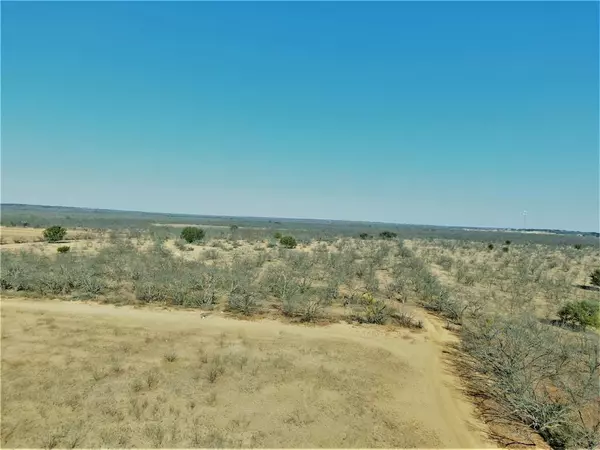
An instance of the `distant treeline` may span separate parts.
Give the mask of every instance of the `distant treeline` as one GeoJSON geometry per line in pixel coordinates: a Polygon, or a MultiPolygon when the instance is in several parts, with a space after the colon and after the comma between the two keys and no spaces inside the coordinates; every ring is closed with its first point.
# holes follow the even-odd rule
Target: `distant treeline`
{"type": "Polygon", "coordinates": [[[147,229],[161,223],[167,227],[171,224],[186,224],[200,226],[219,226],[237,228],[240,235],[244,229],[262,230],[266,236],[278,231],[288,231],[303,239],[330,239],[337,236],[346,236],[375,238],[386,232],[395,233],[399,239],[453,239],[499,243],[509,240],[515,243],[531,243],[551,245],[598,245],[598,233],[582,232],[560,232],[556,230],[526,230],[537,231],[557,232],[552,234],[537,234],[479,229],[475,230],[468,230],[463,227],[452,227],[344,221],[337,220],[212,216],[140,212],[54,206],[25,205],[21,204],[1,204],[0,223],[4,226],[21,226],[43,228],[54,225],[59,225],[70,228],[115,229],[147,229]]]}
{"type": "Polygon", "coordinates": [[[596,237],[600,237],[600,233],[596,232],[569,231],[569,230],[545,229],[517,229],[514,231],[531,232],[542,232],[555,234],[568,235],[591,236],[596,237]]]}

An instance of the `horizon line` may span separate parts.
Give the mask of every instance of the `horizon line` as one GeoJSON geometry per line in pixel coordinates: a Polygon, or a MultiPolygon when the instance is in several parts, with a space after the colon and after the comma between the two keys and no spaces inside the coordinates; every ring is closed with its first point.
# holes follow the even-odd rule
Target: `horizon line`
{"type": "Polygon", "coordinates": [[[524,231],[528,230],[539,231],[563,231],[577,233],[598,233],[594,231],[573,230],[563,229],[539,228],[490,227],[461,225],[446,225],[406,223],[339,219],[297,217],[244,216],[228,215],[182,213],[151,211],[129,210],[91,207],[87,206],[49,205],[24,203],[4,202],[0,202],[0,207],[12,205],[15,206],[27,206],[51,208],[70,208],[74,209],[104,211],[111,212],[151,214],[200,217],[212,218],[265,219],[293,220],[340,222],[376,224],[395,226],[406,226],[456,228],[465,229],[492,230],[501,230],[524,231]]]}

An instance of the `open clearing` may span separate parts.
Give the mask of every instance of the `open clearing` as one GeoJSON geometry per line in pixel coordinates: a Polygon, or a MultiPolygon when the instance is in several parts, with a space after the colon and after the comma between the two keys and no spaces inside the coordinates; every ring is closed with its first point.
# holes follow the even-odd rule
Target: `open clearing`
{"type": "Polygon", "coordinates": [[[494,446],[483,437],[483,427],[474,417],[473,408],[458,390],[459,383],[442,359],[443,343],[452,338],[435,318],[427,317],[422,332],[338,323],[324,327],[292,325],[270,320],[246,321],[222,317],[219,313],[151,308],[119,307],[89,303],[2,298],[2,445],[6,447],[209,447],[216,446],[273,447],[425,447],[478,448],[494,446]]]}

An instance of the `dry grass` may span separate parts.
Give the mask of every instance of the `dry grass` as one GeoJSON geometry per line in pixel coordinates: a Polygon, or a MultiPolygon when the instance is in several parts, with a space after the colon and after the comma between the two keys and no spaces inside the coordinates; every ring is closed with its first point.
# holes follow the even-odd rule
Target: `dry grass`
{"type": "Polygon", "coordinates": [[[16,243],[20,243],[42,241],[43,239],[42,232],[43,234],[43,229],[39,228],[13,227],[0,226],[0,235],[3,244],[16,243]]]}
{"type": "MultiPolygon", "coordinates": [[[[27,248],[33,243],[39,243],[44,242],[43,234],[44,228],[14,227],[0,226],[0,241],[4,247],[16,249],[23,248],[27,248]]],[[[98,240],[101,236],[99,232],[86,229],[73,228],[68,230],[66,240],[70,241],[93,240],[98,240]]]]}
{"type": "MultiPolygon", "coordinates": [[[[455,330],[479,317],[500,313],[510,318],[534,312],[539,319],[553,318],[563,302],[581,298],[597,298],[597,292],[579,288],[600,261],[598,249],[513,244],[488,250],[487,244],[446,240],[398,242],[341,238],[331,242],[304,242],[291,252],[274,245],[272,240],[248,240],[212,237],[195,246],[147,233],[112,233],[95,240],[72,241],[70,254],[58,258],[55,243],[3,244],[2,251],[33,250],[53,257],[46,259],[24,254],[7,280],[32,279],[27,295],[47,295],[33,274],[58,274],[41,279],[42,287],[66,273],[72,275],[73,291],[54,293],[64,299],[81,299],[80,290],[93,288],[91,281],[107,281],[97,299],[110,302],[150,305],[144,309],[64,302],[3,301],[2,309],[2,443],[6,446],[214,447],[481,447],[489,444],[472,429],[481,426],[472,419],[472,408],[455,389],[458,380],[449,373],[441,355],[452,334],[416,305],[424,305],[446,317],[455,330]],[[321,324],[350,319],[363,322],[387,323],[387,328],[367,325],[292,326],[285,321],[313,321],[321,324]],[[172,306],[204,308],[212,312],[155,309],[172,306]],[[225,317],[229,315],[253,315],[253,323],[225,317]],[[373,303],[364,304],[364,293],[373,293],[373,303]],[[204,294],[213,292],[212,303],[204,303],[204,294]],[[461,310],[453,318],[443,311],[461,310]],[[388,307],[382,321],[377,314],[388,307]],[[411,330],[422,322],[424,330],[411,330]],[[194,282],[203,282],[201,291],[194,282]]],[[[498,439],[503,426],[491,429],[498,439]]]]}
{"type": "Polygon", "coordinates": [[[19,299],[2,299],[2,443],[3,447],[272,447],[480,447],[488,445],[471,427],[476,425],[469,405],[450,387],[457,382],[440,366],[441,350],[430,338],[440,336],[438,327],[430,324],[431,336],[401,330],[392,335],[376,328],[339,325],[327,327],[299,327],[271,321],[247,322],[212,316],[202,320],[196,312],[158,310],[53,301],[36,302],[19,299]]]}

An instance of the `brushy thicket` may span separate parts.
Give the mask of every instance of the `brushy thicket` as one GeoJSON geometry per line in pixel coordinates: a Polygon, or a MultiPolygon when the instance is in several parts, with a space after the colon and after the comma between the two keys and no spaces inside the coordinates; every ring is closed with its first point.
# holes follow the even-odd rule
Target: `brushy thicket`
{"type": "MultiPolygon", "coordinates": [[[[115,236],[110,238],[113,243],[93,254],[64,253],[59,258],[26,252],[15,254],[7,252],[2,255],[0,285],[5,290],[24,291],[42,295],[61,295],[76,299],[98,297],[111,301],[132,301],[211,309],[219,306],[230,311],[247,315],[262,312],[278,312],[301,321],[311,321],[325,317],[325,309],[335,303],[347,308],[348,317],[367,323],[384,323],[391,321],[409,326],[419,326],[418,322],[411,323],[409,315],[397,314],[396,308],[385,301],[388,291],[382,292],[377,275],[378,270],[387,269],[394,257],[393,252],[402,252],[403,246],[390,242],[339,240],[333,252],[323,243],[312,252],[299,251],[282,247],[235,255],[232,261],[214,248],[209,248],[202,253],[204,260],[188,260],[174,254],[165,247],[163,239],[157,239],[148,251],[142,251],[128,240],[115,236]],[[377,299],[367,303],[361,296],[368,292],[377,299]]],[[[389,293],[396,295],[395,300],[402,302],[406,300],[401,282],[398,280],[389,293]]],[[[182,251],[189,250],[184,243],[176,241],[175,246],[182,251]]]]}
{"type": "Polygon", "coordinates": [[[596,335],[572,335],[559,328],[547,326],[530,315],[513,317],[499,316],[480,317],[477,321],[468,322],[462,331],[464,351],[472,357],[470,375],[471,381],[482,392],[496,400],[500,406],[497,419],[508,419],[519,420],[538,432],[553,448],[596,448],[600,443],[600,399],[599,395],[600,365],[598,340],[596,335]]]}
{"type": "MultiPolygon", "coordinates": [[[[600,443],[600,347],[596,332],[585,332],[586,328],[597,326],[599,305],[598,299],[564,302],[572,284],[560,278],[560,274],[546,275],[557,257],[549,259],[538,252],[539,248],[531,247],[524,252],[520,249],[512,255],[500,256],[500,268],[493,271],[478,259],[467,265],[468,258],[460,255],[449,261],[431,248],[422,250],[422,254],[448,272],[452,270],[460,289],[449,289],[439,283],[435,277],[421,276],[422,286],[418,289],[420,302],[423,306],[459,326],[463,355],[460,362],[468,367],[466,372],[474,390],[493,399],[499,407],[492,420],[517,420],[526,424],[536,431],[554,448],[596,448],[600,443]],[[555,310],[559,320],[545,321],[536,316],[536,306],[533,300],[536,288],[541,290],[547,300],[563,306],[555,310]],[[464,286],[470,286],[469,275],[474,277],[481,285],[490,287],[489,296],[483,295],[470,296],[464,286]],[[495,286],[505,295],[496,297],[495,286]]],[[[473,243],[442,242],[441,247],[447,246],[455,254],[473,243]]],[[[560,272],[567,272],[568,266],[564,264],[560,272]]],[[[565,250],[567,257],[576,256],[565,250]]]]}

